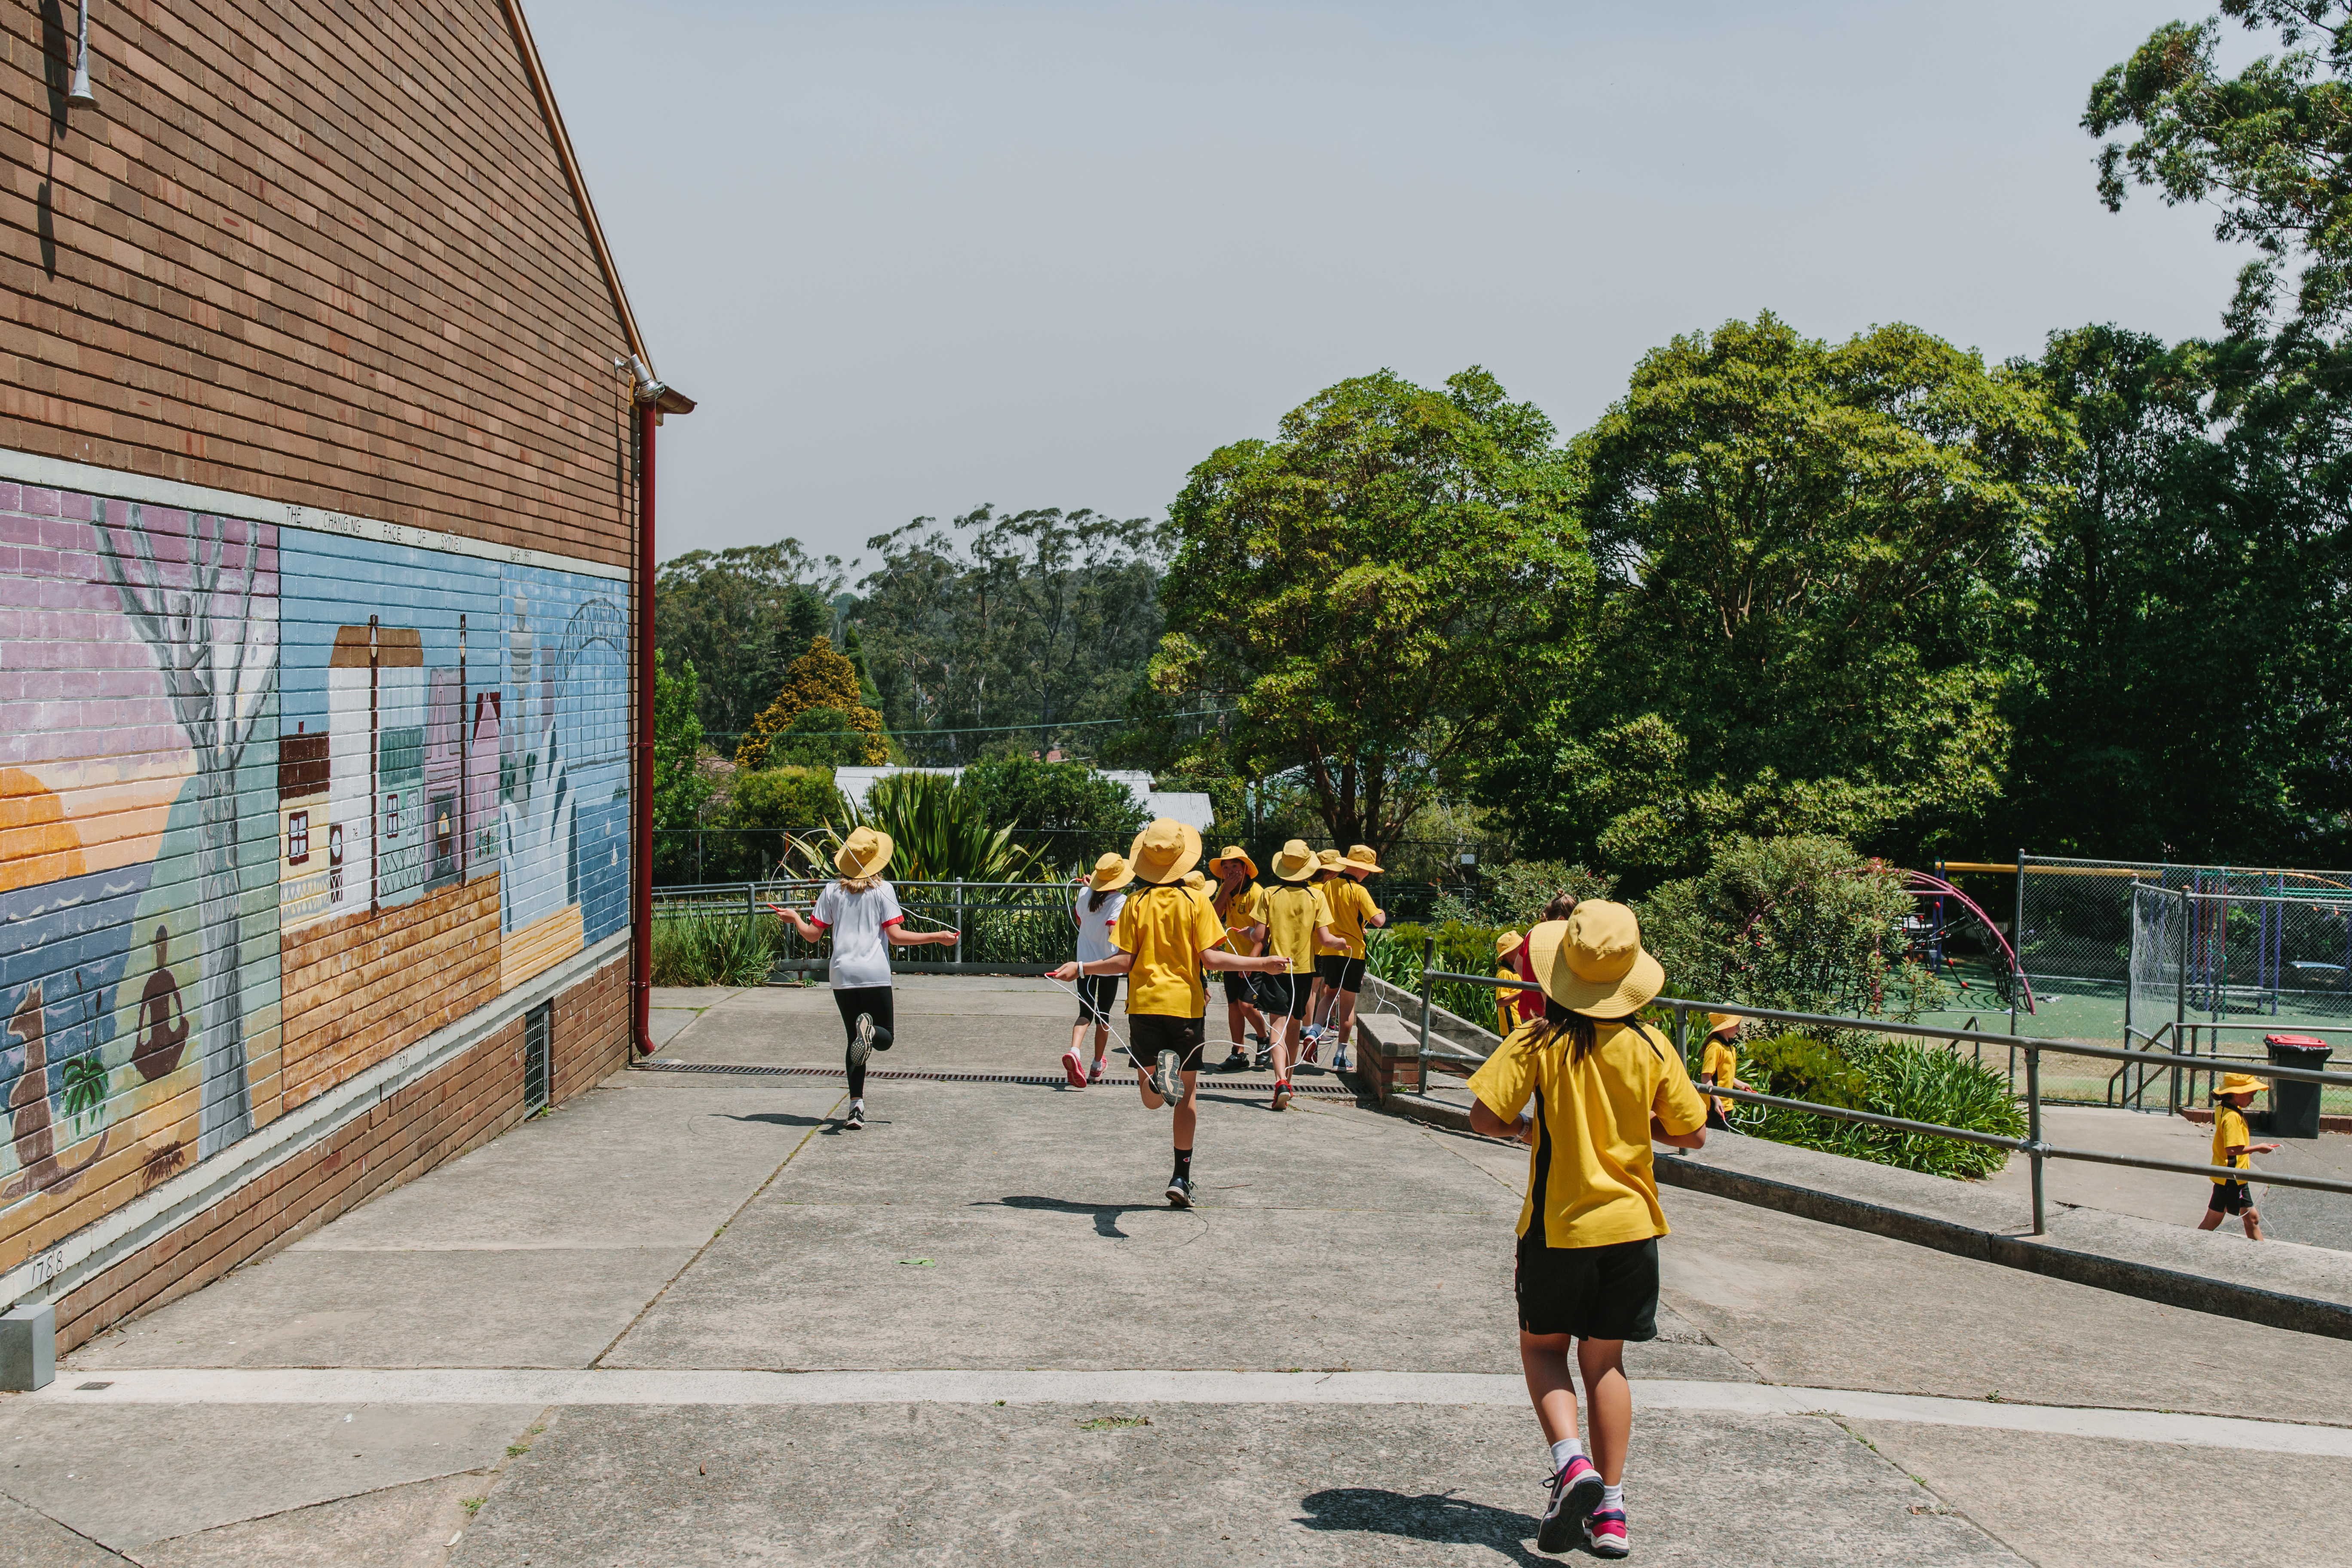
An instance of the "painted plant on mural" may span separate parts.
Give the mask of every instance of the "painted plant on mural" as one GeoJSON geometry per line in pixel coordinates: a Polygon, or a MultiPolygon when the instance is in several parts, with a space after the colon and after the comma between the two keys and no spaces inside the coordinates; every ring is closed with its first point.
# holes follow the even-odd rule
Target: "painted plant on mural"
{"type": "Polygon", "coordinates": [[[627,880],[626,645],[618,586],[593,575],[77,494],[0,484],[0,1028],[11,1137],[0,1150],[0,1268],[65,1234],[625,926],[627,880]]]}

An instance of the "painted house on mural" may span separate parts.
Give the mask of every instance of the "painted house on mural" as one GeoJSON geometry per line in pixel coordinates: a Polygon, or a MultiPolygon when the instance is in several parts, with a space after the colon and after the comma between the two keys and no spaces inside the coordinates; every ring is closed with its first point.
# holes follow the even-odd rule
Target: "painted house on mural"
{"type": "Polygon", "coordinates": [[[625,1066],[632,1043],[634,735],[655,426],[693,405],[656,381],[518,0],[440,0],[334,13],[202,1],[138,8],[95,0],[85,57],[57,5],[8,12],[5,394],[0,404],[0,1084],[10,1126],[0,1150],[0,1293],[12,1307],[54,1304],[59,1349],[181,1291],[625,1066]]]}

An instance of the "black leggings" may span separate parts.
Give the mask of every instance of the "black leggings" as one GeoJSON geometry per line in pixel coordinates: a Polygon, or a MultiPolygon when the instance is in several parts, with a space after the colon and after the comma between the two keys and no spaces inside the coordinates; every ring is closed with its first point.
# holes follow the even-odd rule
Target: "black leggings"
{"type": "MultiPolygon", "coordinates": [[[[834,994],[845,1026],[845,1041],[855,1044],[856,1020],[861,1014],[870,1016],[877,1029],[894,1030],[893,989],[887,985],[835,990],[834,994]]],[[[864,1065],[850,1061],[845,1049],[845,1061],[848,1070],[849,1093],[853,1099],[862,1099],[866,1071],[864,1065]]]]}

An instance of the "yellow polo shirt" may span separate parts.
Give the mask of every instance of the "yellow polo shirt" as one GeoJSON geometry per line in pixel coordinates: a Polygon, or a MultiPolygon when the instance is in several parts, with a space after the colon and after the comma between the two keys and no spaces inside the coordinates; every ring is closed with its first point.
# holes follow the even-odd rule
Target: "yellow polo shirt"
{"type": "Polygon", "coordinates": [[[1332,915],[1328,923],[1335,936],[1342,938],[1348,944],[1345,956],[1360,960],[1368,956],[1364,937],[1365,923],[1378,910],[1367,889],[1345,873],[1321,886],[1332,915]]]}
{"type": "Polygon", "coordinates": [[[1129,1014],[1201,1018],[1206,1010],[1201,953],[1217,945],[1226,933],[1206,896],[1175,885],[1150,886],[1139,883],[1131,889],[1112,933],[1113,945],[1135,957],[1128,980],[1129,1014]]]}
{"type": "MultiPolygon", "coordinates": [[[[1517,1025],[1516,1000],[1519,994],[1515,988],[1497,988],[1495,994],[1498,1035],[1507,1036],[1517,1025]]],[[[1495,976],[1497,980],[1516,982],[1519,979],[1516,967],[1505,963],[1496,968],[1495,976]]]]}
{"type": "Polygon", "coordinates": [[[1669,1233],[1655,1185],[1650,1124],[1653,1115],[1670,1133],[1685,1133],[1704,1125],[1706,1110],[1680,1058],[1658,1031],[1639,1026],[1601,1026],[1594,1050],[1580,1063],[1570,1063],[1571,1044],[1564,1029],[1539,1046],[1547,1026],[1539,1020],[1516,1028],[1467,1083],[1473,1093],[1504,1121],[1512,1121],[1534,1099],[1538,1131],[1517,1234],[1556,1248],[1589,1247],[1643,1240],[1669,1233]]]}
{"type": "Polygon", "coordinates": [[[1262,902],[1263,917],[1268,928],[1266,951],[1289,959],[1293,973],[1311,973],[1320,951],[1315,939],[1316,927],[1331,925],[1330,910],[1320,886],[1303,883],[1285,883],[1265,890],[1262,902]]]}
{"type": "MultiPolygon", "coordinates": [[[[1719,1037],[1710,1036],[1706,1044],[1703,1058],[1701,1076],[1704,1080],[1719,1087],[1732,1087],[1736,1077],[1736,1051],[1732,1046],[1719,1037]]],[[[1728,1117],[1731,1102],[1717,1097],[1714,1101],[1717,1110],[1728,1117]]]]}
{"type": "MultiPolygon", "coordinates": [[[[2241,1152],[2233,1159],[2227,1154],[2230,1148],[2248,1146],[2252,1142],[2249,1126],[2242,1112],[2231,1105],[2216,1105],[2210,1162],[2213,1165],[2251,1170],[2251,1154],[2241,1152]]],[[[2226,1184],[2231,1178],[2213,1177],[2216,1185],[2226,1184]]]]}
{"type": "MultiPolygon", "coordinates": [[[[1218,945],[1236,953],[1244,952],[1244,943],[1233,934],[1236,931],[1265,923],[1265,889],[1253,883],[1244,887],[1234,897],[1222,923],[1227,927],[1228,936],[1218,945]]],[[[1215,889],[1211,887],[1212,909],[1213,914],[1215,889]]]]}

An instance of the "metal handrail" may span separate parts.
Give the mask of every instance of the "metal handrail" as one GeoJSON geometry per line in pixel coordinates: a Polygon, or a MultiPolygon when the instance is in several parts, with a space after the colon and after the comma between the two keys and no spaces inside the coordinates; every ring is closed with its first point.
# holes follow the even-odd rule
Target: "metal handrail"
{"type": "MultiPolygon", "coordinates": [[[[2221,1058],[2198,1058],[2175,1051],[2130,1050],[2069,1041],[1826,1015],[1661,996],[1654,1004],[1672,1009],[1673,1043],[1678,1054],[1686,1051],[1688,1014],[1696,1010],[1761,1020],[1910,1036],[1954,1043],[1992,1045],[2026,1053],[2028,1136],[2020,1139],[1708,1084],[1705,1092],[1710,1096],[2022,1152],[2030,1162],[2033,1235],[2047,1235],[2044,1162],[2062,1159],[2341,1194],[2352,1195],[2352,1181],[2192,1163],[2052,1144],[2042,1137],[2040,1061],[2042,1051],[2153,1066],[2174,1072],[2203,1069],[2221,1058]]],[[[1540,989],[1529,981],[1438,971],[1432,966],[1435,939],[1425,939],[1422,976],[1423,1019],[1420,1042],[1420,1082],[1426,1083],[1433,982],[1444,980],[1515,990],[1540,989]]],[[[2261,1062],[2265,1079],[2352,1086],[2352,1073],[2289,1068],[2261,1062]]]]}

